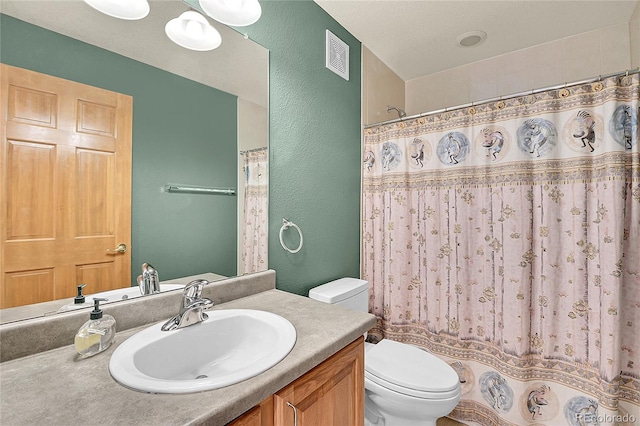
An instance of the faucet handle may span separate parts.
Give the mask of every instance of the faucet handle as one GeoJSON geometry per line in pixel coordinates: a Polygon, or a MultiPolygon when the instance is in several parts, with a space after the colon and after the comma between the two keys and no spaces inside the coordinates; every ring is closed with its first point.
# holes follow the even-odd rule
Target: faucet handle
{"type": "Polygon", "coordinates": [[[193,304],[184,309],[184,311],[177,320],[177,328],[181,328],[189,326],[195,324],[200,323],[207,319],[208,319],[208,315],[203,311],[210,308],[215,304],[210,300],[205,298],[196,300],[193,304]]]}
{"type": "Polygon", "coordinates": [[[211,299],[201,298],[203,287],[210,282],[204,279],[200,279],[192,281],[184,287],[183,291],[182,306],[179,313],[168,321],[160,328],[164,331],[169,331],[195,324],[206,320],[209,316],[203,311],[210,308],[215,304],[211,299]]]}
{"type": "Polygon", "coordinates": [[[202,292],[205,285],[209,284],[209,281],[204,279],[198,279],[192,281],[184,287],[183,292],[183,307],[186,307],[192,304],[199,299],[201,299],[202,292]]]}

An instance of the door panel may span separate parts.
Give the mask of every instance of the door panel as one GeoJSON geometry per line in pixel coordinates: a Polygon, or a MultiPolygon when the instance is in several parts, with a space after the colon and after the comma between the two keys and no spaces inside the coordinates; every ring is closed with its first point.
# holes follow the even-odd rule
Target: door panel
{"type": "Polygon", "coordinates": [[[107,251],[122,243],[131,246],[131,175],[132,97],[7,65],[0,65],[2,85],[2,145],[0,161],[2,165],[2,184],[0,188],[0,210],[1,220],[0,308],[75,296],[77,284],[86,283],[86,293],[130,286],[130,252],[113,254],[107,251]]]}
{"type": "Polygon", "coordinates": [[[77,149],[75,158],[76,168],[75,182],[76,196],[76,210],[88,213],[81,215],[76,215],[75,237],[85,237],[113,235],[114,231],[113,219],[115,196],[113,192],[113,183],[115,179],[115,157],[114,153],[77,149]]]}
{"type": "Polygon", "coordinates": [[[54,195],[55,146],[38,143],[28,143],[12,140],[7,142],[6,168],[7,178],[7,236],[7,240],[15,240],[55,238],[55,221],[51,213],[54,209],[54,195]]]}
{"type": "Polygon", "coordinates": [[[115,138],[116,122],[116,108],[109,105],[103,105],[82,100],[78,100],[78,112],[76,130],[80,133],[84,133],[93,134],[115,138]]]}
{"type": "Polygon", "coordinates": [[[17,86],[10,85],[8,91],[9,95],[7,121],[12,122],[16,122],[53,128],[57,128],[57,96],[54,94],[17,86]]]}
{"type": "Polygon", "coordinates": [[[53,298],[54,280],[54,271],[51,267],[47,269],[36,269],[25,272],[7,273],[5,277],[5,283],[7,298],[6,303],[13,306],[19,306],[38,302],[42,300],[49,300],[53,298]]]}
{"type": "Polygon", "coordinates": [[[113,289],[114,288],[107,285],[115,280],[115,272],[113,266],[113,262],[104,262],[106,263],[77,265],[76,270],[76,282],[81,283],[91,283],[98,284],[94,291],[99,292],[113,289]]]}

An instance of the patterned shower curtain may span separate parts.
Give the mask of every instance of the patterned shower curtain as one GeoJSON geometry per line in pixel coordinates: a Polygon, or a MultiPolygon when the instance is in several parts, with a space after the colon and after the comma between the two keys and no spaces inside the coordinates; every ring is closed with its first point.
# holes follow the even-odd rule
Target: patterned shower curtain
{"type": "Polygon", "coordinates": [[[371,283],[370,311],[378,317],[378,324],[370,334],[374,339],[387,338],[420,346],[445,359],[460,376],[463,398],[450,417],[484,425],[549,425],[640,424],[640,153],[638,140],[639,82],[636,74],[488,103],[364,130],[362,277],[371,283]]]}
{"type": "Polygon", "coordinates": [[[244,274],[266,270],[268,241],[267,240],[268,235],[267,231],[268,225],[267,221],[268,209],[268,152],[266,147],[260,149],[242,152],[244,177],[245,177],[244,213],[242,253],[242,269],[239,273],[244,274]]]}

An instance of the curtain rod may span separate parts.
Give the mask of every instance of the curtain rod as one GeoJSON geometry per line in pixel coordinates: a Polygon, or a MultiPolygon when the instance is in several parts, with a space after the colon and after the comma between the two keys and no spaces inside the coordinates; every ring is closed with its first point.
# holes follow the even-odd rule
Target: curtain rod
{"type": "Polygon", "coordinates": [[[252,152],[255,152],[268,149],[266,148],[268,147],[259,147],[261,148],[256,148],[247,150],[243,150],[239,151],[241,155],[242,154],[248,153],[252,152]]]}
{"type": "Polygon", "coordinates": [[[545,87],[517,93],[505,96],[501,96],[474,102],[459,105],[452,107],[440,109],[401,118],[394,119],[367,125],[364,126],[364,129],[400,122],[445,112],[452,111],[473,106],[477,106],[497,101],[519,97],[521,96],[534,94],[551,90],[559,89],[571,86],[596,82],[604,79],[626,75],[630,75],[640,73],[640,67],[634,69],[600,76],[578,81],[552,86],[545,87]]]}

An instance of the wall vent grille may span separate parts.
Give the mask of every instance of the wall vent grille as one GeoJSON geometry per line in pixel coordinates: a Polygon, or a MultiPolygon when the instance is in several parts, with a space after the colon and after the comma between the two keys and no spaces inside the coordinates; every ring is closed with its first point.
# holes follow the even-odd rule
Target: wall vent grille
{"type": "Polygon", "coordinates": [[[329,30],[326,30],[326,67],[346,80],[349,81],[349,46],[329,30]]]}

